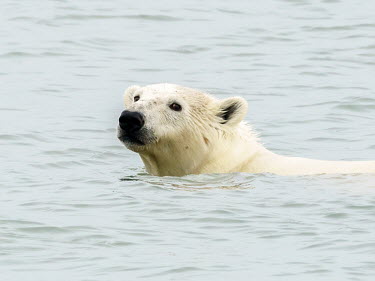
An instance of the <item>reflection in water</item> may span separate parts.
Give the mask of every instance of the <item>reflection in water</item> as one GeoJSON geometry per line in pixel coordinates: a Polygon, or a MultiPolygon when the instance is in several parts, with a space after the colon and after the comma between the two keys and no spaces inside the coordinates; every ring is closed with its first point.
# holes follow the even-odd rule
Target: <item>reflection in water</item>
{"type": "Polygon", "coordinates": [[[146,174],[142,174],[139,180],[152,186],[167,189],[178,189],[191,190],[214,189],[248,189],[255,188],[251,185],[254,175],[234,173],[236,174],[212,174],[190,175],[182,177],[157,177],[146,174]]]}
{"type": "Polygon", "coordinates": [[[152,176],[144,172],[142,172],[135,175],[131,175],[121,178],[120,181],[138,181],[156,187],[168,189],[189,189],[193,190],[208,189],[244,189],[255,188],[250,184],[256,175],[235,173],[233,174],[212,174],[190,175],[182,177],[158,177],[152,176]]]}

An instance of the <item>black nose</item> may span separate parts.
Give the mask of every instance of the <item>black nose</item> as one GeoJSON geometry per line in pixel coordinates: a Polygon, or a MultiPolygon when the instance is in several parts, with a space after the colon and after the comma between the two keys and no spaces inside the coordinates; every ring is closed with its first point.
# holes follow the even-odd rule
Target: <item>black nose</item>
{"type": "Polygon", "coordinates": [[[120,128],[129,133],[137,132],[138,131],[143,127],[144,123],[144,118],[142,114],[138,112],[133,112],[125,110],[126,111],[123,111],[119,119],[119,124],[120,128]]]}

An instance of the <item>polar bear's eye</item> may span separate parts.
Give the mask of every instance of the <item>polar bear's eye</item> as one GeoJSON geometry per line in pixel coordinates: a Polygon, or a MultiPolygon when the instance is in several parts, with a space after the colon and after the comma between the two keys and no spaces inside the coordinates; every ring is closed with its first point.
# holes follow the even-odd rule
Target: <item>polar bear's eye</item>
{"type": "Polygon", "coordinates": [[[180,105],[176,103],[172,103],[169,107],[173,110],[176,111],[181,111],[182,109],[181,105],[180,105]]]}
{"type": "Polygon", "coordinates": [[[140,96],[138,95],[134,97],[134,102],[137,102],[140,98],[140,96]]]}

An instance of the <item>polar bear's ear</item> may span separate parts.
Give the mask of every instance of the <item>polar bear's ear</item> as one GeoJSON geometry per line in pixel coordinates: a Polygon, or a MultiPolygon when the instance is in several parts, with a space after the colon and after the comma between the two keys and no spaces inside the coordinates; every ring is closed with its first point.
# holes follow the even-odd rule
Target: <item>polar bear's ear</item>
{"type": "Polygon", "coordinates": [[[236,125],[243,120],[247,112],[248,106],[246,100],[241,97],[231,97],[220,101],[219,107],[219,111],[217,115],[217,116],[221,118],[220,124],[236,125]]]}
{"type": "Polygon", "coordinates": [[[137,85],[135,85],[128,87],[125,91],[124,96],[124,100],[125,106],[129,106],[133,100],[133,96],[134,92],[141,88],[141,87],[137,85]]]}

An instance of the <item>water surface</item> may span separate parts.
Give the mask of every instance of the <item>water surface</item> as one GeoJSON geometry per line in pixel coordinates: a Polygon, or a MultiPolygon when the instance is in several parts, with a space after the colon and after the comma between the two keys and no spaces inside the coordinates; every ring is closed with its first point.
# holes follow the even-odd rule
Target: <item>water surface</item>
{"type": "Polygon", "coordinates": [[[0,271],[2,280],[229,280],[375,280],[375,177],[370,175],[342,175],[295,177],[283,177],[271,175],[232,174],[158,178],[147,175],[138,156],[122,147],[116,136],[117,119],[122,109],[122,93],[130,85],[170,82],[206,90],[220,98],[236,95],[243,96],[249,103],[249,112],[246,118],[260,132],[265,145],[276,153],[333,160],[375,160],[375,5],[370,1],[170,1],[16,1],[4,0],[0,5],[0,167],[0,271]]]}

